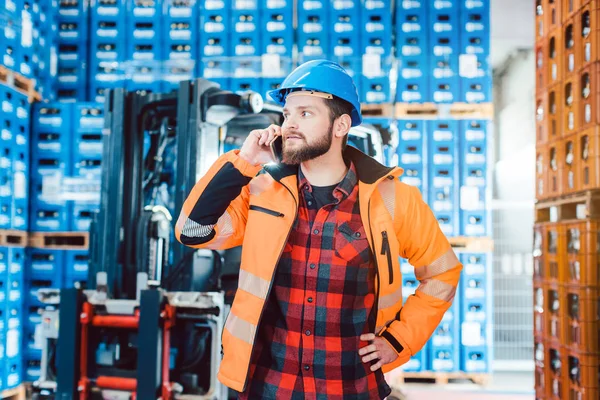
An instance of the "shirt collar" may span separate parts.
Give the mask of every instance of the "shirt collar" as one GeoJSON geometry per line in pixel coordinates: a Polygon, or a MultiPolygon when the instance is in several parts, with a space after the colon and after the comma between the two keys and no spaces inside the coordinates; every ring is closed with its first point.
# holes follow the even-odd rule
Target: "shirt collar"
{"type": "MultiPolygon", "coordinates": [[[[338,184],[334,190],[334,195],[337,193],[341,194],[341,199],[348,197],[352,192],[354,188],[358,182],[358,180],[354,163],[350,160],[350,165],[348,170],[345,176],[339,184],[338,184]]],[[[298,168],[298,186],[299,190],[307,188],[309,192],[312,192],[312,185],[308,181],[302,171],[302,168],[298,168]]]]}

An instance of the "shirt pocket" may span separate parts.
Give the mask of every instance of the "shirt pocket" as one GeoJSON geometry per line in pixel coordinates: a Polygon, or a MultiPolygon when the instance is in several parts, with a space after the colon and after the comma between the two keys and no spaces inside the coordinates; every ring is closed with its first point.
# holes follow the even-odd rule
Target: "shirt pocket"
{"type": "Polygon", "coordinates": [[[337,225],[337,229],[334,241],[334,249],[336,257],[343,259],[348,265],[357,266],[371,262],[369,243],[367,239],[365,230],[361,222],[346,221],[337,225]]]}

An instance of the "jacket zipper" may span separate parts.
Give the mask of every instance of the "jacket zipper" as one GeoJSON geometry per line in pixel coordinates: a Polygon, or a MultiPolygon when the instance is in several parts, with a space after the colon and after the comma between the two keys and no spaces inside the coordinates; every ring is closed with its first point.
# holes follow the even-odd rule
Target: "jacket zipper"
{"type": "MultiPolygon", "coordinates": [[[[257,324],[257,334],[266,307],[268,302],[273,285],[273,283],[279,261],[284,250],[287,242],[292,231],[294,225],[293,221],[295,221],[297,217],[298,213],[298,203],[291,190],[285,185],[281,183],[290,193],[294,199],[296,212],[291,226],[289,230],[285,241],[284,242],[279,255],[277,259],[275,267],[272,274],[268,290],[265,299],[265,303],[262,308],[257,324]]],[[[249,376],[249,372],[251,365],[251,358],[247,368],[242,392],[244,392],[246,388],[248,382],[249,376]]],[[[251,356],[254,349],[255,343],[255,337],[251,350],[251,356]]],[[[279,213],[278,217],[279,216],[283,217],[283,214],[279,213]]],[[[270,210],[266,210],[272,213],[275,213],[270,210]]],[[[252,206],[249,208],[256,207],[258,206],[252,206]]]]}
{"type": "Polygon", "coordinates": [[[266,213],[266,214],[278,217],[284,217],[284,214],[279,212],[275,211],[262,207],[254,205],[250,205],[250,210],[266,213]]]}
{"type": "Polygon", "coordinates": [[[388,270],[389,276],[389,284],[391,285],[393,282],[393,267],[391,251],[388,238],[387,231],[384,231],[380,234],[382,234],[382,242],[381,255],[387,255],[388,270]]]}
{"type": "MultiPolygon", "coordinates": [[[[377,285],[377,289],[375,305],[374,304],[375,310],[375,318],[377,322],[378,310],[379,312],[378,302],[380,291],[381,285],[380,280],[380,276],[378,264],[378,259],[375,255],[374,260],[376,273],[377,285]]],[[[371,211],[370,207],[371,201],[369,198],[368,209],[368,222],[370,228],[371,226],[371,211]]],[[[373,254],[375,254],[375,245],[373,233],[373,229],[370,229],[371,241],[373,244],[373,254]]],[[[376,326],[372,328],[376,329],[376,326]]]]}

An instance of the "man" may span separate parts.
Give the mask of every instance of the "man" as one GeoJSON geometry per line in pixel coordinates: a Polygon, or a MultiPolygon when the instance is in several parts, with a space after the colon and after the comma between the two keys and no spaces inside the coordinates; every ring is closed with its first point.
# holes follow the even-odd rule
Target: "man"
{"type": "Polygon", "coordinates": [[[250,132],[241,149],[222,155],[194,188],[185,203],[176,227],[177,238],[185,245],[200,248],[223,249],[243,245],[238,289],[222,336],[223,358],[218,377],[221,382],[239,392],[242,399],[383,399],[391,393],[383,373],[403,364],[427,342],[453,300],[462,267],[418,190],[399,182],[401,168],[388,168],[346,144],[349,129],[362,122],[356,86],[345,70],[333,62],[318,60],[302,64],[288,76],[279,89],[268,93],[283,107],[284,124],[250,132]],[[409,259],[421,283],[415,295],[402,304],[402,283],[398,256],[409,259]],[[274,165],[269,145],[281,134],[283,142],[283,163],[274,165]]]}

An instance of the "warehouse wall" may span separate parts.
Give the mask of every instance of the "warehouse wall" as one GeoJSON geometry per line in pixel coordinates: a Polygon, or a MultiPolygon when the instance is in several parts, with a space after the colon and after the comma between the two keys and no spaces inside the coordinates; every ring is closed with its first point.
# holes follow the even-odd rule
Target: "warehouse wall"
{"type": "Polygon", "coordinates": [[[535,56],[532,50],[515,51],[496,72],[494,93],[496,118],[495,126],[493,218],[495,249],[494,269],[495,333],[495,370],[533,370],[532,308],[531,304],[532,248],[533,210],[535,194],[535,101],[535,84],[534,80],[535,56]]]}

